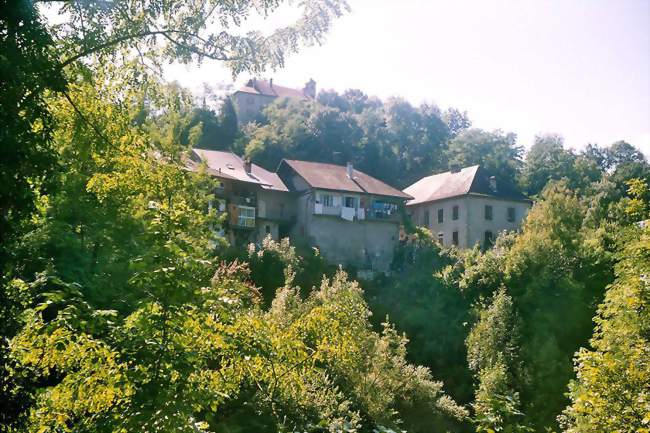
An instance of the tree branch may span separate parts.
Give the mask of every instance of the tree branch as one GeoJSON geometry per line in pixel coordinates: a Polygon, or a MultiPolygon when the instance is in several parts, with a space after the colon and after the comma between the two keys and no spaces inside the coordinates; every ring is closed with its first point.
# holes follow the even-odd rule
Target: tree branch
{"type": "Polygon", "coordinates": [[[141,38],[147,36],[164,35],[171,30],[150,30],[144,32],[121,36],[98,45],[86,49],[62,62],[60,68],[62,69],[81,58],[101,50],[121,43],[133,39],[141,38]]]}
{"type": "Polygon", "coordinates": [[[63,90],[62,92],[66,99],[70,104],[82,120],[92,128],[99,137],[111,147],[113,147],[113,143],[97,128],[95,124],[90,121],[77,106],[67,92],[67,91],[63,90]]]}

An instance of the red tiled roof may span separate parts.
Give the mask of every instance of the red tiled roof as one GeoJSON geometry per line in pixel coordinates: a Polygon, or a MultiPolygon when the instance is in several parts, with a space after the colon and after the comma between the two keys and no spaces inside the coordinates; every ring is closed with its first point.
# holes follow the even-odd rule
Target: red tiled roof
{"type": "Polygon", "coordinates": [[[290,167],[308,183],[310,187],[315,188],[362,193],[377,195],[397,197],[410,200],[411,196],[376,179],[358,170],[354,169],[352,178],[347,177],[347,167],[332,164],[284,159],[281,164],[286,164],[290,167]]]}
{"type": "Polygon", "coordinates": [[[252,79],[245,83],[247,84],[236,91],[275,97],[302,98],[307,100],[307,97],[302,89],[296,89],[278,85],[266,80],[256,79],[252,79]]]}
{"type": "Polygon", "coordinates": [[[448,171],[423,178],[403,190],[414,198],[406,203],[412,205],[440,200],[470,194],[486,195],[518,201],[529,201],[524,195],[511,185],[503,182],[497,181],[497,190],[493,192],[490,188],[490,183],[488,174],[478,165],[464,168],[457,172],[448,171]]]}
{"type": "Polygon", "coordinates": [[[209,174],[227,179],[232,179],[244,182],[253,183],[257,184],[264,189],[282,191],[288,192],[288,188],[284,184],[276,173],[273,173],[255,164],[251,164],[251,173],[246,173],[244,166],[244,160],[239,156],[231,152],[202,149],[194,148],[193,153],[205,162],[209,170],[209,174]]]}

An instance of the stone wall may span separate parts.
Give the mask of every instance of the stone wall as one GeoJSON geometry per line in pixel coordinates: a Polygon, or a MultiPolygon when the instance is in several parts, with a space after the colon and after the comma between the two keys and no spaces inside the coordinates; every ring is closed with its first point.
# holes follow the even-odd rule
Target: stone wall
{"type": "Polygon", "coordinates": [[[399,234],[399,223],[394,221],[369,220],[355,221],[345,221],[337,215],[314,215],[314,198],[310,192],[299,197],[297,201],[297,220],[291,235],[303,238],[312,246],[319,248],[320,252],[327,261],[334,264],[351,265],[364,269],[370,269],[383,271],[388,270],[392,261],[399,234]]]}

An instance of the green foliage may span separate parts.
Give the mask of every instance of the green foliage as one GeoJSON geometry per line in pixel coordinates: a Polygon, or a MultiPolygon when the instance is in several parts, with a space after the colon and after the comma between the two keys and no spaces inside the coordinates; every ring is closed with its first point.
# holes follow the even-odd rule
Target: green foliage
{"type": "Polygon", "coordinates": [[[499,130],[488,132],[477,129],[469,129],[460,133],[449,142],[449,147],[447,151],[450,164],[454,164],[464,167],[479,164],[489,172],[506,182],[515,184],[517,173],[522,163],[521,158],[523,150],[521,146],[516,145],[516,135],[512,133],[505,134],[499,130]]]}
{"type": "Polygon", "coordinates": [[[628,193],[631,198],[627,203],[625,211],[633,221],[642,221],[650,216],[650,190],[646,182],[641,179],[632,179],[627,182],[628,188],[628,193]]]}
{"type": "Polygon", "coordinates": [[[48,90],[64,90],[65,82],[61,73],[57,68],[56,56],[51,52],[54,42],[30,2],[14,2],[3,0],[0,4],[0,107],[0,206],[0,274],[7,272],[8,262],[11,256],[11,242],[23,232],[25,222],[36,208],[39,192],[44,192],[53,186],[48,182],[56,170],[55,160],[51,140],[53,125],[46,101],[48,90]]]}
{"type": "Polygon", "coordinates": [[[467,338],[468,358],[468,366],[474,371],[478,384],[474,404],[474,421],[479,432],[517,432],[534,431],[520,422],[523,415],[517,387],[523,382],[524,374],[519,357],[519,320],[514,310],[513,300],[502,286],[493,296],[491,302],[480,311],[478,320],[467,338]]]}
{"type": "Polygon", "coordinates": [[[522,173],[522,185],[529,194],[535,195],[541,192],[549,181],[554,180],[568,179],[571,175],[575,156],[570,150],[563,149],[564,141],[562,137],[556,134],[548,134],[535,137],[535,142],[528,153],[522,173]]]}
{"type": "Polygon", "coordinates": [[[2,102],[0,215],[2,289],[0,293],[0,423],[2,431],[262,431],[457,431],[466,428],[467,411],[442,391],[441,377],[455,400],[471,405],[478,430],[514,432],[557,428],[554,418],[568,402],[562,395],[572,375],[570,357],[576,352],[577,377],[570,386],[571,405],[564,411],[563,424],[569,431],[647,431],[648,344],[647,295],[648,232],[634,230],[616,257],[611,253],[622,226],[648,216],[647,191],[650,169],[642,154],[626,142],[617,142],[606,148],[591,146],[578,153],[565,149],[560,136],[539,136],[524,162],[514,135],[473,129],[466,113],[425,104],[415,107],[399,97],[382,101],[355,90],[320,93],[318,102],[278,100],[265,111],[263,122],[238,135],[232,102],[226,98],[218,110],[196,105],[188,93],[176,85],[162,85],[154,79],[163,61],[223,59],[234,73],[282,66],[286,55],[306,44],[319,43],[334,18],[348,8],[343,1],[314,0],[301,3],[303,14],[294,25],[265,34],[240,31],[244,19],[276,11],[282,1],[63,2],[48,10],[62,21],[58,27],[44,25],[34,3],[2,4],[0,61],[2,102]],[[399,248],[391,275],[367,283],[369,308],[358,285],[333,269],[315,252],[268,239],[237,258],[215,256],[223,242],[210,229],[223,218],[208,210],[213,184],[207,176],[183,169],[188,146],[241,150],[271,168],[283,157],[356,164],[361,170],[401,187],[452,164],[479,164],[506,181],[518,181],[540,197],[519,234],[502,235],[490,251],[441,249],[426,230],[417,230],[414,241],[399,248]],[[616,278],[599,310],[590,349],[584,349],[592,330],[593,307],[600,302],[617,260],[616,278]],[[379,322],[388,314],[396,323],[379,322]]]}
{"type": "MultiPolygon", "coordinates": [[[[521,319],[520,326],[521,339],[519,358],[526,371],[525,377],[519,377],[512,386],[519,394],[519,410],[525,414],[521,423],[537,430],[555,427],[554,418],[566,404],[562,391],[572,374],[569,358],[573,352],[586,342],[590,331],[594,304],[600,300],[605,286],[612,280],[611,269],[612,258],[605,231],[582,227],[587,209],[565,184],[551,184],[542,195],[542,200],[533,207],[524,223],[522,233],[509,241],[497,241],[498,248],[477,259],[472,252],[460,278],[460,286],[479,295],[485,295],[497,290],[502,285],[507,288],[516,312],[521,319]]],[[[504,368],[497,365],[489,374],[490,380],[498,380],[504,368]]],[[[516,367],[506,363],[507,369],[516,367]]],[[[517,401],[511,392],[511,401],[517,401]]]]}
{"type": "MultiPolygon", "coordinates": [[[[426,104],[416,108],[403,99],[391,98],[384,102],[374,98],[370,98],[359,90],[348,90],[342,95],[332,91],[320,92],[318,102],[310,101],[280,99],[266,108],[262,124],[248,128],[242,139],[246,154],[262,166],[275,167],[285,157],[343,164],[350,161],[369,174],[392,183],[405,186],[436,170],[446,168],[443,152],[451,132],[437,107],[426,104]]],[[[456,111],[448,113],[457,131],[468,123],[463,115],[456,111]]]]}
{"type": "MultiPolygon", "coordinates": [[[[455,400],[465,403],[472,401],[472,377],[466,362],[466,350],[464,342],[469,330],[466,325],[471,319],[469,298],[451,282],[446,281],[436,270],[453,266],[457,259],[454,251],[442,250],[427,231],[419,229],[415,235],[417,240],[400,248],[396,255],[394,275],[381,276],[372,281],[364,283],[369,304],[375,316],[375,326],[379,327],[378,318],[389,316],[397,328],[407,334],[410,340],[408,356],[412,362],[427,366],[440,377],[444,377],[445,388],[455,400]]],[[[439,430],[462,431],[463,425],[450,425],[439,422],[432,424],[426,412],[412,410],[405,426],[407,431],[426,432],[433,428],[439,430]]]]}
{"type": "Polygon", "coordinates": [[[267,241],[260,252],[252,252],[251,261],[277,257],[287,278],[268,312],[264,309],[259,291],[248,284],[250,273],[236,262],[217,267],[211,226],[219,217],[207,210],[213,185],[207,177],[183,169],[184,148],[177,140],[185,105],[174,89],[125,77],[120,69],[108,68],[90,80],[70,84],[69,95],[74,98],[76,111],[69,111],[66,98],[50,100],[59,128],[53,136],[62,169],[57,193],[44,197],[34,228],[21,242],[18,254],[22,259],[14,274],[23,278],[12,283],[10,294],[15,308],[2,311],[19,318],[16,335],[10,341],[4,385],[24,402],[7,421],[8,427],[23,431],[215,431],[235,429],[263,431],[367,431],[375,427],[399,428],[401,413],[413,406],[425,407],[429,417],[462,418],[467,413],[442,392],[442,384],[432,380],[429,370],[406,362],[406,340],[388,325],[380,335],[372,330],[362,292],[341,273],[305,299],[292,295],[302,290],[291,285],[295,276],[313,278],[323,261],[299,258],[289,244],[267,241]],[[169,119],[169,129],[151,133],[161,115],[169,119]],[[34,281],[28,277],[41,269],[49,269],[34,281]],[[141,111],[144,101],[156,118],[141,111]]]}
{"type": "Polygon", "coordinates": [[[607,290],[604,301],[599,307],[595,319],[596,327],[590,343],[591,348],[582,348],[576,353],[575,362],[577,377],[569,386],[569,393],[572,403],[564,412],[562,420],[567,432],[579,432],[584,433],[608,431],[633,432],[649,432],[650,414],[650,339],[650,286],[647,277],[650,272],[650,230],[631,228],[623,239],[616,267],[616,280],[607,290]]]}
{"type": "Polygon", "coordinates": [[[269,431],[339,430],[355,431],[363,426],[399,426],[399,407],[424,401],[432,413],[457,418],[465,416],[465,411],[442,393],[442,383],[433,381],[427,368],[411,366],[405,360],[407,340],[386,323],[382,334],[373,332],[368,321],[370,313],[357,286],[340,273],[326,281],[303,302],[291,285],[281,290],[268,313],[259,308],[259,296],[241,280],[247,270],[236,263],[218,268],[210,286],[201,286],[202,279],[175,269],[163,268],[145,281],[152,294],[144,298],[137,309],[122,318],[114,312],[92,309],[83,299],[80,291],[64,284],[65,292],[46,295],[46,301],[25,312],[26,327],[11,341],[12,357],[35,380],[49,382],[37,396],[27,424],[29,431],[130,431],[143,429],[149,431],[212,431],[250,424],[247,402],[254,402],[257,416],[269,431]],[[52,298],[58,299],[57,311],[52,313],[52,298]],[[179,292],[162,297],[156,294],[169,290],[179,292]],[[179,285],[167,286],[170,274],[179,285]]]}

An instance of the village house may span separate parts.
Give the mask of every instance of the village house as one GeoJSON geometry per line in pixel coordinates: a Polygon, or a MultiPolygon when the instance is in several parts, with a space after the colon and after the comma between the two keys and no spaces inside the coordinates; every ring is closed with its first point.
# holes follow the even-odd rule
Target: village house
{"type": "Polygon", "coordinates": [[[356,169],[350,164],[343,166],[323,163],[292,160],[282,160],[276,172],[291,192],[296,193],[296,220],[291,231],[292,237],[306,240],[312,247],[317,247],[323,256],[331,263],[357,266],[362,269],[377,270],[387,270],[392,262],[394,251],[399,239],[399,234],[405,202],[412,197],[356,169]]]}
{"type": "Polygon", "coordinates": [[[289,230],[295,219],[295,198],[277,175],[230,152],[201,149],[192,149],[188,165],[190,169],[197,169],[201,163],[205,163],[206,172],[218,180],[216,192],[218,210],[227,212],[228,216],[223,232],[232,244],[242,245],[251,242],[259,242],[269,234],[275,240],[288,236],[289,230]]]}
{"type": "Polygon", "coordinates": [[[414,198],[407,202],[407,211],[411,219],[416,225],[430,229],[440,243],[448,246],[453,245],[463,248],[472,248],[476,243],[485,248],[491,246],[499,232],[517,230],[531,206],[532,202],[514,187],[491,176],[481,166],[476,165],[467,168],[457,169],[426,177],[406,188],[404,192],[414,198]]]}
{"type": "Polygon", "coordinates": [[[238,126],[257,120],[260,116],[264,108],[273,102],[276,98],[286,98],[309,99],[314,100],[316,96],[316,82],[312,79],[306,83],[303,89],[298,89],[281,86],[274,83],[273,79],[267,80],[252,78],[246,84],[231,95],[231,99],[236,113],[238,126]]]}

